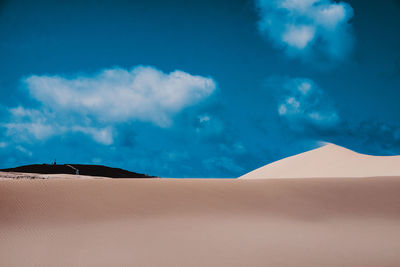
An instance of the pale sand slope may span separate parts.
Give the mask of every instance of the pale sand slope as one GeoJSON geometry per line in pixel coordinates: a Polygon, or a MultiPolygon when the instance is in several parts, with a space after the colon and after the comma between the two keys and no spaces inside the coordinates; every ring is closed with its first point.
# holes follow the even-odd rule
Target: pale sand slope
{"type": "Polygon", "coordinates": [[[277,178],[310,178],[315,177],[319,178],[326,177],[367,177],[390,176],[400,176],[400,156],[374,156],[361,154],[333,144],[329,144],[322,147],[280,160],[259,168],[240,177],[240,179],[254,179],[277,178]]]}
{"type": "Polygon", "coordinates": [[[0,179],[0,266],[222,266],[400,266],[400,176],[357,179],[281,179],[249,180],[197,179],[57,179],[20,180],[0,179]]]}

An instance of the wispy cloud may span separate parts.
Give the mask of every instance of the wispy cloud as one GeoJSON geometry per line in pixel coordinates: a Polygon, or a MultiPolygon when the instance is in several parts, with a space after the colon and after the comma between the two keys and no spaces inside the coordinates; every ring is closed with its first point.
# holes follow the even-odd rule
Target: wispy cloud
{"type": "Polygon", "coordinates": [[[268,79],[267,85],[268,89],[274,92],[276,103],[276,113],[279,117],[281,121],[281,127],[295,134],[296,138],[301,138],[316,141],[324,141],[342,144],[359,151],[365,153],[388,155],[398,154],[400,150],[400,126],[380,122],[372,119],[361,121],[352,121],[345,117],[340,115],[336,107],[334,102],[323,89],[310,79],[306,78],[273,77],[268,79]]]}
{"type": "Polygon", "coordinates": [[[316,83],[309,79],[305,78],[287,78],[276,78],[270,80],[269,85],[277,93],[277,112],[281,118],[290,128],[300,130],[306,127],[312,127],[322,129],[328,129],[336,126],[340,123],[340,118],[335,108],[333,103],[326,94],[316,83]]]}
{"type": "Polygon", "coordinates": [[[265,36],[278,48],[284,50],[289,57],[298,58],[307,61],[313,60],[326,61],[337,61],[344,60],[351,50],[353,44],[353,40],[350,21],[353,16],[353,9],[348,3],[329,0],[255,0],[260,17],[258,25],[260,33],[265,36]]]}
{"type": "Polygon", "coordinates": [[[20,106],[15,108],[10,108],[10,121],[2,124],[2,125],[6,130],[6,134],[17,142],[33,143],[36,141],[45,141],[51,137],[68,133],[82,133],[92,138],[97,142],[106,145],[113,144],[112,127],[108,126],[101,126],[101,124],[95,123],[88,121],[83,118],[75,117],[69,120],[66,120],[65,114],[58,114],[52,111],[46,109],[42,110],[28,109],[20,106]]]}

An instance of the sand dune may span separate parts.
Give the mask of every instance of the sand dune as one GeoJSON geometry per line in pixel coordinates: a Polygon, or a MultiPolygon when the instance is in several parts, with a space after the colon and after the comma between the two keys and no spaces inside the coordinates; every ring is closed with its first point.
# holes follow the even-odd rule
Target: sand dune
{"type": "Polygon", "coordinates": [[[222,179],[148,179],[142,180],[120,179],[0,179],[0,260],[2,266],[109,266],[113,265],[136,266],[399,266],[400,214],[400,176],[358,179],[264,179],[258,180],[222,179]]]}
{"type": "Polygon", "coordinates": [[[389,176],[400,176],[400,156],[374,156],[361,154],[333,144],[329,144],[322,147],[280,160],[259,168],[240,177],[242,179],[286,178],[337,177],[366,177],[389,176]]]}

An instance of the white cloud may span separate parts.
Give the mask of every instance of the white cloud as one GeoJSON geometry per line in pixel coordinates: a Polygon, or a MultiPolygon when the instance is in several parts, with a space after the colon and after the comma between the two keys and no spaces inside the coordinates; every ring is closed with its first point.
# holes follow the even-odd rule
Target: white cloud
{"type": "Polygon", "coordinates": [[[7,128],[7,133],[10,135],[20,134],[27,135],[31,135],[35,138],[39,140],[44,140],[48,138],[53,135],[54,135],[55,132],[52,126],[36,122],[32,122],[28,123],[7,123],[3,126],[7,128]]]}
{"type": "Polygon", "coordinates": [[[224,123],[220,118],[213,116],[209,114],[202,114],[197,117],[198,121],[196,124],[195,129],[195,130],[199,136],[200,135],[204,137],[208,136],[209,137],[216,136],[222,133],[224,129],[224,123]]]}
{"type": "Polygon", "coordinates": [[[324,60],[328,59],[332,61],[343,60],[351,50],[353,41],[351,30],[350,20],[353,16],[353,9],[348,3],[329,0],[256,0],[257,5],[260,16],[259,27],[260,32],[271,40],[274,45],[285,50],[290,57],[299,57],[306,60],[322,57],[324,60]]]}
{"type": "MultiPolygon", "coordinates": [[[[23,80],[32,97],[42,105],[36,109],[30,109],[22,106],[9,109],[10,121],[1,124],[6,130],[6,134],[19,141],[46,140],[51,137],[68,133],[81,133],[90,137],[99,143],[106,145],[113,145],[115,128],[117,124],[135,121],[149,122],[161,127],[167,127],[171,125],[175,114],[187,107],[198,103],[212,94],[216,87],[214,80],[206,77],[191,75],[181,71],[176,71],[166,74],[152,67],[139,66],[130,70],[119,68],[107,69],[93,76],[77,76],[70,78],[58,76],[44,76],[32,75],[23,80]]],[[[202,120],[208,120],[205,116],[202,120]]]]}
{"type": "Polygon", "coordinates": [[[47,139],[55,134],[56,130],[54,126],[49,124],[49,121],[52,121],[52,115],[48,112],[31,109],[26,109],[20,106],[15,108],[11,108],[9,111],[12,119],[11,122],[3,123],[2,126],[6,128],[8,135],[18,139],[28,140],[32,137],[38,140],[43,140],[47,139]]]}
{"type": "Polygon", "coordinates": [[[312,80],[303,78],[286,78],[281,83],[277,89],[279,90],[278,104],[277,109],[279,116],[287,122],[290,127],[295,129],[302,128],[309,126],[317,127],[323,129],[337,126],[340,121],[339,116],[333,104],[326,95],[312,80]]]}
{"type": "Polygon", "coordinates": [[[95,118],[102,121],[111,122],[121,122],[129,120],[137,120],[151,122],[164,128],[171,124],[173,115],[188,106],[195,104],[211,95],[217,86],[213,79],[200,76],[196,76],[180,71],[176,71],[166,74],[154,68],[140,66],[127,71],[121,68],[107,69],[94,76],[79,76],[72,78],[66,78],[59,76],[42,76],[32,75],[24,80],[27,87],[33,97],[52,110],[58,112],[77,113],[95,118]]]}
{"type": "Polygon", "coordinates": [[[285,8],[289,10],[294,10],[305,11],[311,6],[320,0],[284,0],[282,1],[276,1],[276,5],[280,7],[285,8]]]}
{"type": "Polygon", "coordinates": [[[298,49],[303,49],[314,39],[315,33],[315,28],[313,27],[301,25],[301,26],[294,25],[290,25],[289,27],[288,25],[286,32],[283,33],[282,40],[287,44],[298,49]]]}

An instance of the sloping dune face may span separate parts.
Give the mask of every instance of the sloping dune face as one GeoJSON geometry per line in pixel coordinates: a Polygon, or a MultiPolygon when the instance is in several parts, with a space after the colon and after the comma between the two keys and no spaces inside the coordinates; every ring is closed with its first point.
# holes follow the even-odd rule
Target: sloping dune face
{"type": "Polygon", "coordinates": [[[312,178],[337,177],[335,178],[346,177],[400,176],[400,156],[375,156],[360,154],[345,148],[333,144],[329,144],[322,147],[306,152],[277,161],[257,169],[240,177],[242,179],[257,179],[280,178],[312,178]]]}

